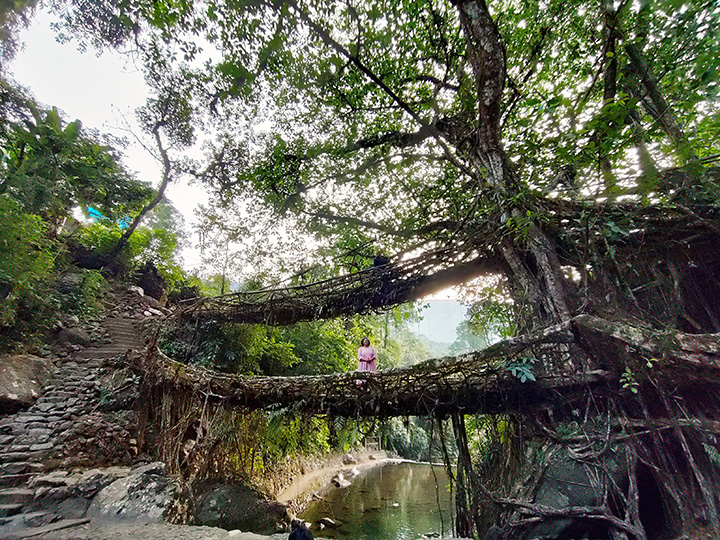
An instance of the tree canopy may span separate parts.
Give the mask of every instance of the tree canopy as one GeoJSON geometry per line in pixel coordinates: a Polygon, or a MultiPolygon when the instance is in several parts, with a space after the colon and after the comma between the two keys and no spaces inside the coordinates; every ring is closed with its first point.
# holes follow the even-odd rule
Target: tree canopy
{"type": "MultiPolygon", "coordinates": [[[[96,19],[79,18],[82,1],[67,6],[69,28],[117,44],[120,37],[140,43],[150,81],[168,107],[183,114],[169,116],[162,129],[179,140],[205,126],[206,160],[185,164],[185,170],[202,180],[215,195],[206,219],[228,223],[227,213],[240,212],[239,234],[248,236],[269,220],[276,227],[281,216],[344,251],[367,244],[397,251],[428,240],[447,242],[462,229],[517,206],[526,215],[506,215],[504,226],[522,231],[535,211],[530,196],[603,201],[631,200],[654,204],[683,196],[661,170],[704,163],[718,155],[718,69],[716,57],[719,10],[713,1],[589,2],[416,2],[172,2],[130,2],[119,11],[115,4],[91,3],[102,16],[96,19]],[[506,170],[498,179],[483,154],[495,147],[506,170]]],[[[715,196],[715,183],[703,186],[715,196]]],[[[251,256],[257,242],[246,248],[251,256]]]]}
{"type": "MultiPolygon", "coordinates": [[[[546,409],[513,409],[510,420],[494,423],[505,452],[485,469],[496,491],[487,491],[469,452],[463,414],[449,410],[459,453],[457,481],[458,533],[476,537],[486,520],[503,521],[502,537],[563,537],[540,532],[565,520],[579,527],[574,537],[657,538],[640,506],[651,488],[650,504],[676,525],[678,538],[699,523],[686,499],[701,501],[709,534],[720,535],[718,437],[680,419],[717,418],[716,390],[695,395],[696,388],[718,389],[714,376],[701,381],[717,364],[716,342],[720,327],[720,223],[718,215],[720,141],[719,52],[720,5],[710,0],[565,1],[397,0],[328,2],[316,0],[125,1],[73,0],[54,7],[65,17],[61,30],[92,42],[131,48],[141,56],[153,95],[139,116],[155,140],[164,166],[163,187],[180,173],[201,181],[212,194],[212,206],[204,210],[204,231],[216,232],[227,263],[229,242],[242,246],[245,261],[284,277],[299,269],[292,291],[318,290],[329,282],[305,284],[333,273],[360,286],[327,293],[326,304],[310,305],[301,294],[275,303],[283,317],[270,318],[271,301],[244,305],[240,294],[231,310],[210,310],[206,318],[250,322],[334,316],[362,306],[362,277],[375,255],[390,255],[396,270],[443,249],[450,255],[434,266],[448,273],[472,260],[478,273],[494,274],[481,300],[499,320],[475,322],[496,333],[521,334],[502,351],[497,373],[505,382],[553,380],[578,383],[546,409]],[[621,482],[611,478],[594,503],[552,509],[535,499],[544,474],[521,469],[525,462],[547,471],[551,457],[529,450],[561,447],[579,467],[608,471],[607,448],[616,449],[626,462],[621,482]],[[532,340],[552,328],[563,328],[561,341],[532,340]],[[561,430],[579,423],[577,452],[561,430]],[[687,360],[682,389],[673,378],[673,368],[687,360]],[[202,145],[204,158],[189,159],[184,153],[193,144],[202,145]],[[532,355],[521,356],[515,343],[530,344],[532,355]],[[628,425],[639,425],[643,431],[627,435],[628,425]]],[[[221,395],[241,406],[262,407],[280,403],[292,387],[295,403],[311,388],[322,412],[324,379],[286,380],[233,378],[168,363],[167,381],[187,373],[182,390],[221,395]],[[247,388],[258,390],[248,402],[247,388]]],[[[470,357],[428,366],[459,370],[432,382],[453,397],[452,384],[475,372],[480,387],[488,374],[470,357]]],[[[406,299],[423,284],[404,273],[383,281],[375,274],[371,307],[378,308],[397,300],[394,284],[407,283],[406,299]]],[[[293,361],[269,331],[258,339],[260,362],[293,361]]],[[[348,387],[359,393],[352,375],[340,376],[344,411],[374,412],[360,396],[346,397],[348,387]]],[[[535,386],[542,401],[555,395],[548,387],[535,386]]],[[[323,326],[295,338],[319,335],[323,326]]],[[[178,390],[159,385],[170,397],[178,390]]]]}

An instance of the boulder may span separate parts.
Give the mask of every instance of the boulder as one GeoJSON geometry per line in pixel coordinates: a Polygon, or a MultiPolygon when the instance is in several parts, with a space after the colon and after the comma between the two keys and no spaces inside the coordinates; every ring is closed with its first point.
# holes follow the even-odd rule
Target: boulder
{"type": "Polygon", "coordinates": [[[52,377],[55,367],[50,359],[40,357],[32,355],[13,355],[0,357],[0,414],[10,414],[30,406],[36,401],[45,385],[52,377]]]}
{"type": "Polygon", "coordinates": [[[85,331],[80,328],[69,328],[65,327],[61,324],[57,324],[55,331],[55,338],[57,342],[65,344],[67,343],[79,345],[83,347],[87,347],[91,345],[91,338],[85,331]]]}
{"type": "Polygon", "coordinates": [[[351,482],[344,478],[343,474],[341,473],[337,473],[339,474],[334,475],[331,481],[332,484],[339,488],[345,488],[351,485],[351,482]]]}
{"type": "Polygon", "coordinates": [[[251,531],[257,534],[270,534],[276,531],[278,523],[287,518],[287,507],[283,504],[265,499],[262,495],[245,484],[241,483],[229,483],[209,479],[198,483],[194,488],[196,519],[196,524],[201,525],[218,527],[228,530],[238,529],[245,531],[251,531]]]}
{"type": "Polygon", "coordinates": [[[35,492],[35,500],[26,510],[35,510],[41,512],[46,512],[53,516],[64,519],[79,519],[84,517],[93,498],[104,488],[119,478],[129,475],[130,468],[111,467],[103,469],[93,469],[80,472],[71,473],[61,470],[35,476],[28,484],[35,492]]]}
{"type": "Polygon", "coordinates": [[[352,465],[357,464],[357,459],[352,455],[348,453],[343,456],[342,461],[344,465],[352,465]]]}
{"type": "Polygon", "coordinates": [[[139,286],[132,285],[132,286],[127,287],[127,291],[131,293],[134,293],[142,297],[143,297],[145,293],[143,288],[139,286]]]}
{"type": "Polygon", "coordinates": [[[141,269],[139,273],[139,279],[138,283],[143,289],[146,295],[155,299],[163,306],[167,301],[167,295],[166,291],[167,287],[165,280],[163,279],[155,265],[151,262],[147,262],[141,269]]]}
{"type": "MultiPolygon", "coordinates": [[[[627,460],[625,454],[618,450],[605,452],[592,463],[588,460],[581,460],[571,455],[567,448],[561,448],[553,455],[545,472],[540,480],[533,503],[561,510],[570,507],[592,507],[602,505],[604,496],[619,497],[628,484],[627,460]]],[[[545,519],[538,524],[531,526],[526,533],[518,538],[538,540],[569,540],[577,538],[603,538],[602,523],[590,520],[586,522],[564,517],[545,519]]]]}
{"type": "Polygon", "coordinates": [[[93,501],[87,512],[87,517],[100,521],[109,522],[160,523],[165,513],[174,500],[175,488],[170,478],[164,474],[164,463],[157,462],[133,469],[128,476],[115,481],[100,491],[93,501]]]}

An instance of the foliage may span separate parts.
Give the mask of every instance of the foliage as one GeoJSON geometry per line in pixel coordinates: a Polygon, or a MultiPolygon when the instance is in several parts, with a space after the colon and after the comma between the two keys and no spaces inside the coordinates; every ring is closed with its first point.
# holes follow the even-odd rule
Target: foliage
{"type": "Polygon", "coordinates": [[[413,418],[403,421],[398,418],[393,418],[384,423],[382,427],[383,439],[383,447],[388,451],[395,454],[404,459],[408,459],[418,461],[430,461],[429,456],[430,451],[429,436],[428,432],[420,426],[416,418],[413,418]]]}
{"type": "Polygon", "coordinates": [[[284,374],[289,366],[298,362],[298,358],[294,353],[292,344],[281,341],[277,330],[263,325],[225,325],[209,322],[196,327],[193,325],[181,327],[167,333],[161,342],[161,346],[168,355],[181,361],[234,373],[275,375],[284,374]]]}
{"type": "Polygon", "coordinates": [[[0,182],[0,193],[6,193],[22,203],[24,211],[41,216],[48,226],[50,233],[56,233],[77,205],[86,212],[91,205],[109,218],[120,218],[141,207],[151,193],[148,187],[134,178],[120,165],[118,152],[103,142],[98,134],[83,128],[79,119],[69,123],[64,122],[55,107],[45,112],[19,90],[0,79],[0,100],[4,114],[0,119],[0,144],[3,150],[0,159],[0,169],[4,178],[0,182]]]}
{"type": "Polygon", "coordinates": [[[451,345],[448,351],[450,355],[458,355],[482,349],[490,344],[486,335],[474,333],[478,326],[476,321],[467,320],[459,323],[456,332],[456,339],[451,345]]]}
{"type": "Polygon", "coordinates": [[[506,362],[506,368],[511,374],[519,379],[523,383],[537,381],[531,365],[536,363],[538,360],[532,357],[524,356],[519,358],[506,362]]]}
{"type": "Polygon", "coordinates": [[[30,16],[34,10],[38,0],[7,0],[0,3],[0,61],[0,72],[5,63],[13,58],[20,45],[17,34],[21,28],[27,26],[30,20],[30,16]]]}
{"type": "Polygon", "coordinates": [[[485,276],[469,284],[464,291],[464,300],[470,304],[467,315],[468,321],[459,330],[463,331],[465,341],[480,339],[488,344],[512,336],[516,332],[518,321],[522,319],[523,307],[514,302],[508,290],[507,282],[499,276],[485,276]]]}
{"type": "MultiPolygon", "coordinates": [[[[257,485],[267,487],[269,480],[288,467],[293,467],[293,462],[306,456],[319,456],[338,449],[346,451],[355,448],[362,438],[363,422],[351,419],[325,419],[300,415],[290,410],[278,410],[274,411],[253,411],[243,415],[226,415],[225,420],[217,429],[222,441],[214,449],[217,472],[226,477],[237,476],[257,485]]],[[[295,474],[292,468],[288,473],[295,474]]]]}
{"type": "Polygon", "coordinates": [[[0,195],[0,294],[2,298],[0,305],[0,327],[12,327],[18,317],[28,317],[35,307],[43,304],[43,294],[46,282],[53,268],[55,256],[52,245],[46,238],[46,229],[41,217],[24,213],[20,204],[7,195],[0,195]]]}
{"type": "MultiPolygon", "coordinates": [[[[128,245],[120,257],[121,265],[128,271],[132,269],[137,269],[149,262],[153,263],[171,290],[185,282],[185,277],[184,273],[176,259],[178,244],[177,234],[171,230],[164,228],[139,227],[130,238],[128,245]]],[[[123,226],[104,220],[82,227],[78,236],[79,244],[90,250],[102,258],[111,253],[123,233],[123,226]]]]}
{"type": "Polygon", "coordinates": [[[75,315],[82,321],[86,321],[97,315],[103,309],[100,299],[108,287],[108,283],[100,271],[95,270],[70,268],[57,277],[53,289],[52,296],[58,311],[65,315],[75,315]]]}
{"type": "MultiPolygon", "coordinates": [[[[473,78],[457,10],[451,3],[438,1],[404,2],[393,0],[332,4],[311,0],[295,3],[254,2],[195,4],[184,2],[135,0],[118,5],[100,0],[54,5],[64,16],[64,32],[116,47],[133,39],[142,50],[160,101],[218,129],[204,166],[191,168],[216,194],[221,206],[206,209],[206,217],[216,221],[235,205],[254,224],[283,220],[283,226],[315,233],[319,248],[338,247],[351,237],[393,250],[415,236],[425,239],[449,232],[436,224],[457,222],[492,211],[494,202],[467,196],[480,186],[446,158],[439,141],[418,127],[433,126],[452,144],[473,131],[477,105],[473,78]],[[247,129],[264,121],[270,127],[247,129]]],[[[643,105],[636,74],[623,47],[605,53],[604,11],[576,0],[546,4],[499,1],[492,6],[506,50],[508,83],[504,98],[503,139],[525,190],[585,188],[613,196],[639,190],[646,201],[659,187],[646,158],[659,163],[669,153],[666,135],[643,105]],[[597,75],[612,61],[618,64],[615,94],[608,103],[597,75]],[[551,186],[566,165],[572,167],[575,186],[551,186]],[[610,179],[597,168],[599,158],[621,172],[610,179]]],[[[692,153],[702,157],[718,154],[716,95],[720,76],[714,52],[719,15],[711,1],[693,0],[678,10],[672,1],[622,5],[617,30],[626,48],[639,47],[658,75],[663,92],[670,97],[679,125],[687,126],[687,139],[677,151],[680,160],[692,153]]],[[[237,248],[258,266],[261,253],[284,251],[245,241],[237,248]]],[[[539,215],[527,208],[505,223],[525,233],[539,215]]],[[[467,166],[470,153],[457,152],[467,166]]]]}
{"type": "Polygon", "coordinates": [[[457,448],[448,423],[442,421],[439,428],[437,420],[429,417],[407,417],[405,418],[392,418],[385,421],[381,424],[378,431],[382,439],[383,448],[392,455],[411,460],[436,463],[444,460],[446,450],[451,460],[455,459],[457,455],[457,448]],[[439,429],[443,429],[443,435],[439,434],[439,429]],[[443,449],[443,439],[445,443],[445,451],[443,449]]]}

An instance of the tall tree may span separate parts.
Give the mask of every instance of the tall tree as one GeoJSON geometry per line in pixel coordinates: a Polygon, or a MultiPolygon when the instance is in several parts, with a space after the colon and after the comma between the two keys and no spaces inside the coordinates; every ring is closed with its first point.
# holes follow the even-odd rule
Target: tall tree
{"type": "Polygon", "coordinates": [[[460,453],[458,526],[462,535],[478,535],[490,517],[502,523],[502,537],[557,537],[660,538],[650,506],[679,537],[702,519],[682,500],[687,492],[703,502],[708,529],[719,535],[717,435],[677,423],[680,417],[715,418],[719,407],[713,395],[694,400],[692,389],[671,387],[652,373],[657,359],[616,339],[638,327],[651,327],[670,352],[677,344],[673,332],[720,333],[720,268],[715,254],[720,241],[717,207],[719,142],[717,33],[720,11],[713,1],[615,3],[570,1],[399,0],[328,2],[316,0],[220,1],[201,4],[162,2],[150,15],[144,2],[132,3],[127,20],[138,17],[157,29],[142,40],[150,74],[176,73],[168,90],[181,97],[215,133],[204,163],[185,168],[215,192],[218,209],[240,208],[247,220],[293,215],[300,226],[317,233],[325,248],[354,228],[394,252],[452,245],[485,253],[506,278],[519,332],[535,330],[588,313],[614,321],[592,341],[577,335],[573,343],[535,351],[542,372],[609,369],[624,381],[604,393],[557,404],[547,411],[514,419],[502,438],[514,441],[514,456],[527,456],[523,444],[550,451],[513,468],[516,478],[491,490],[479,478],[467,446],[467,427],[461,415],[452,419],[460,453]],[[550,479],[529,469],[551,470],[562,456],[570,470],[590,466],[601,472],[594,497],[576,498],[565,509],[547,502],[550,479]],[[586,443],[581,460],[561,427],[581,423],[580,441],[586,443]],[[644,425],[644,434],[626,435],[627,425],[644,425]],[[606,446],[590,452],[601,440],[606,446]]]}

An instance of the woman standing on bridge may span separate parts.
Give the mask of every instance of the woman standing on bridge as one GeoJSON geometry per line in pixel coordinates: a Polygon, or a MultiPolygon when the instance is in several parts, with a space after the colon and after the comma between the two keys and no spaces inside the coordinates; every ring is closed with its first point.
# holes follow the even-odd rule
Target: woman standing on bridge
{"type": "Polygon", "coordinates": [[[357,352],[358,362],[358,371],[368,371],[373,373],[377,371],[376,363],[377,355],[375,348],[371,346],[369,338],[366,337],[361,340],[361,345],[357,352]]]}

